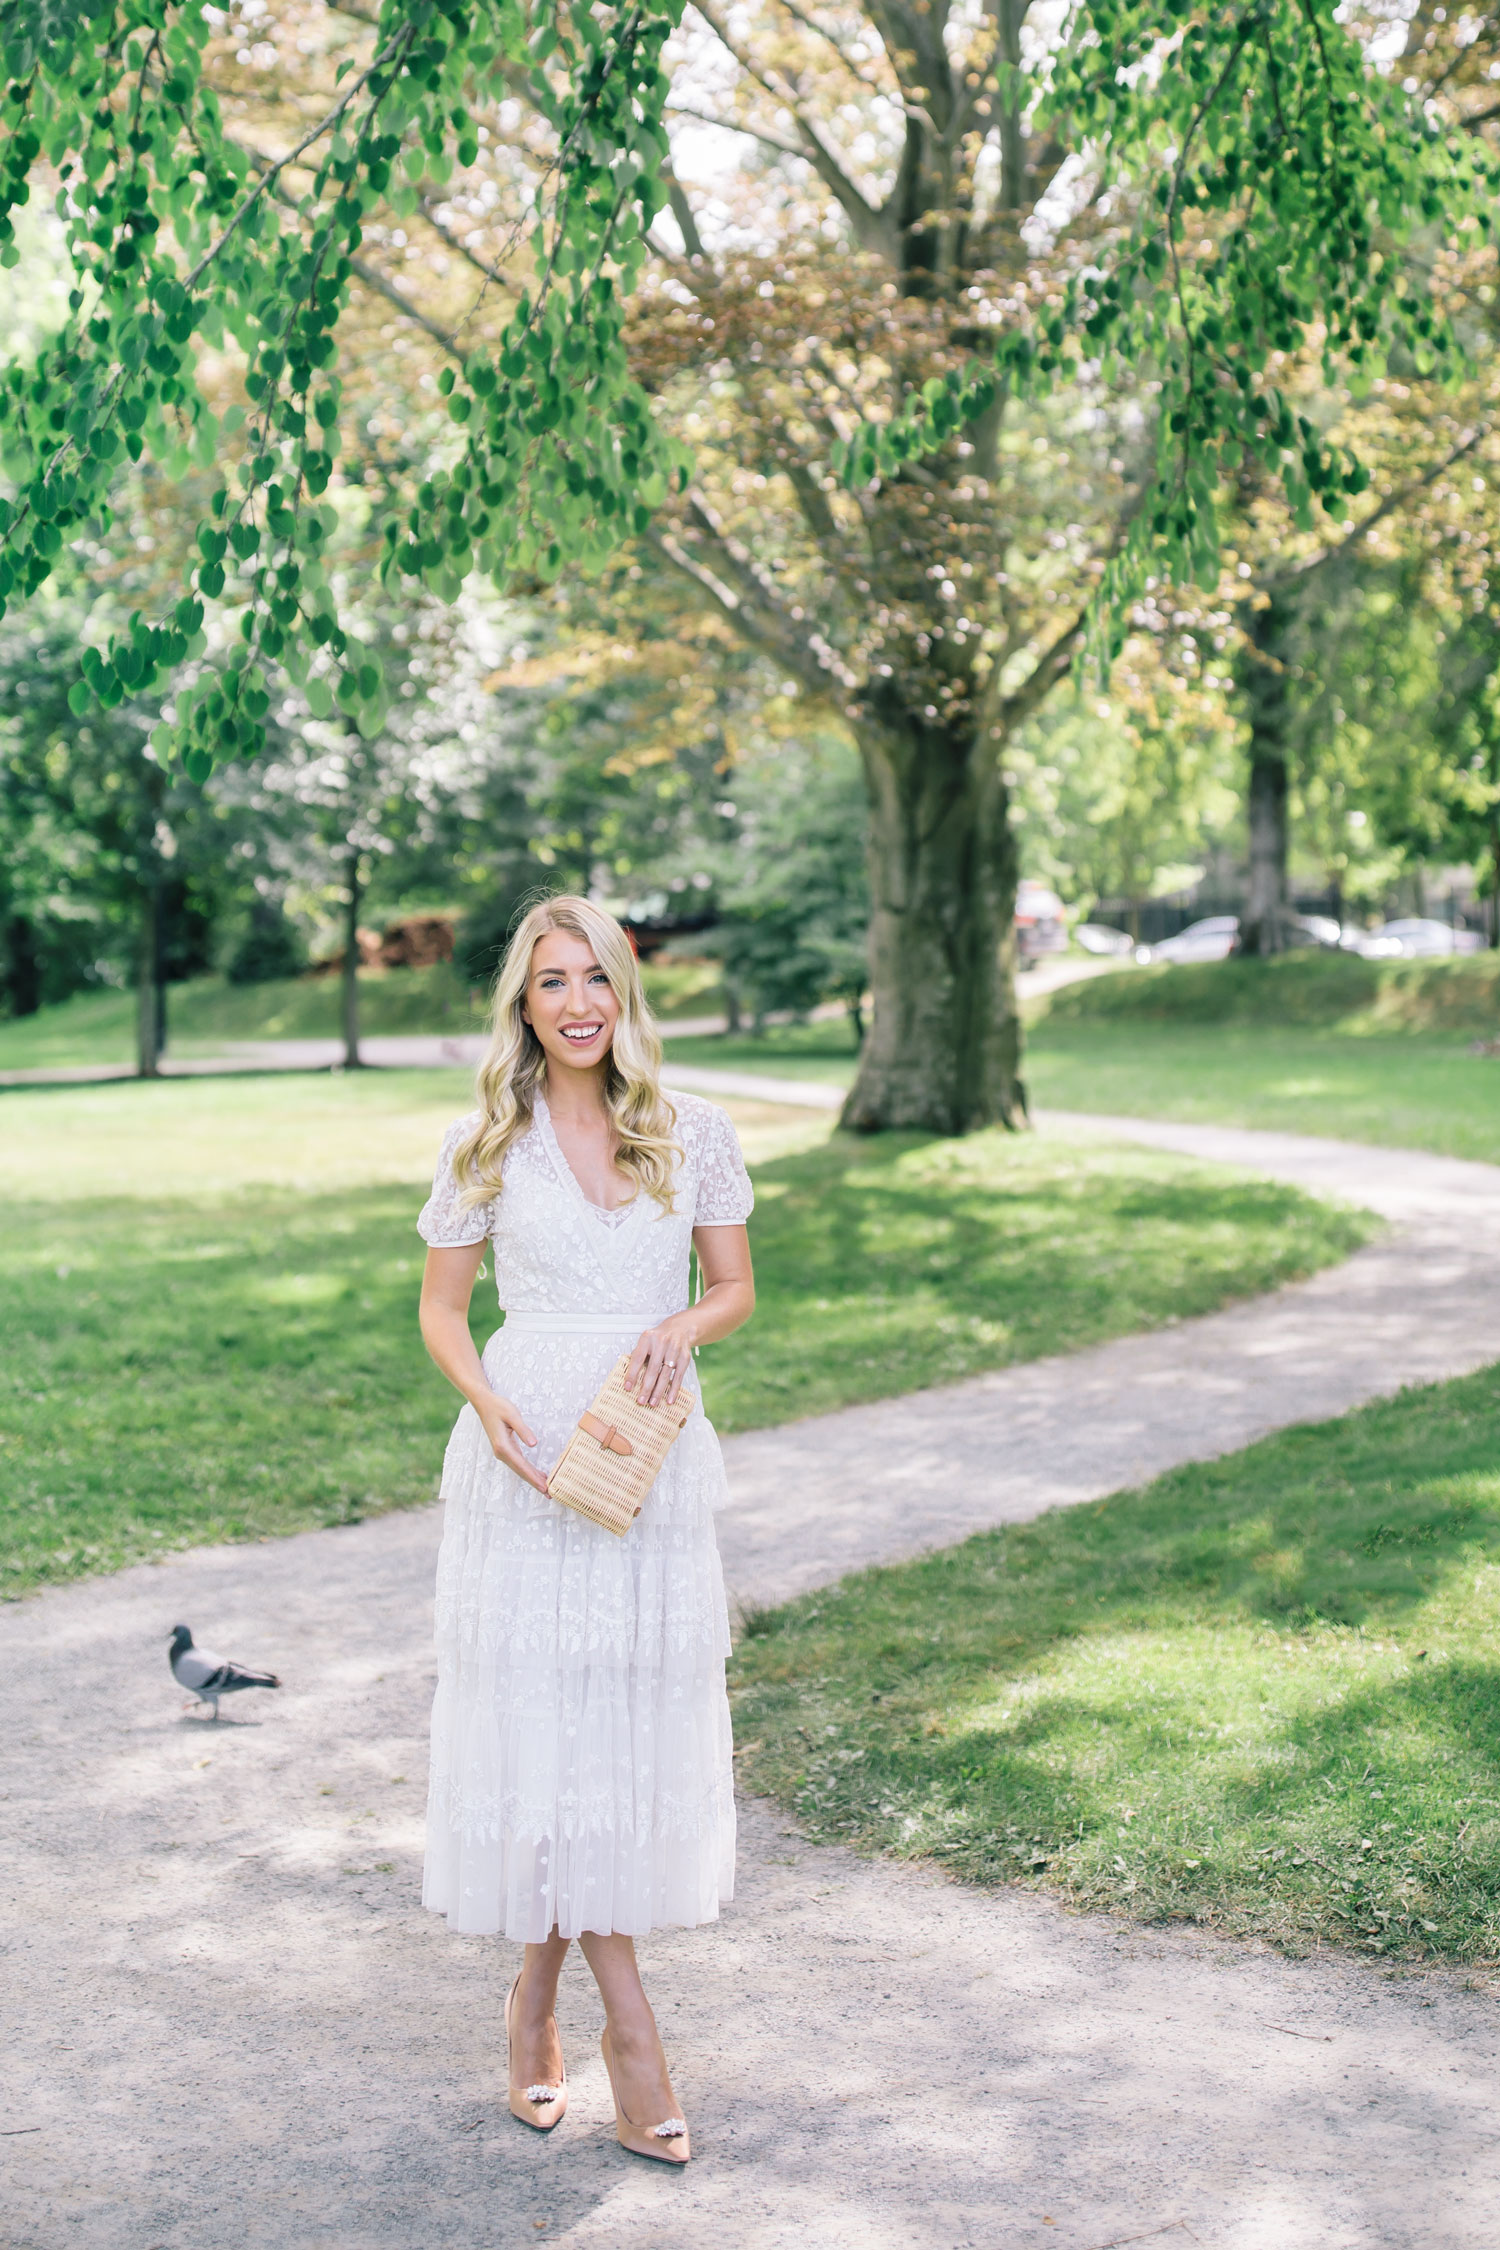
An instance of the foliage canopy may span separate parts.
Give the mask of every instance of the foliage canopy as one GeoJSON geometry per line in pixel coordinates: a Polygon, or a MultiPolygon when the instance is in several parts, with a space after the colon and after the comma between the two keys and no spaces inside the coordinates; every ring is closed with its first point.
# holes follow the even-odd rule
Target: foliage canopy
{"type": "Polygon", "coordinates": [[[517,81],[551,128],[555,150],[528,215],[530,276],[493,351],[444,337],[453,362],[439,379],[458,438],[450,457],[381,528],[386,563],[451,598],[475,565],[501,578],[606,551],[664,495],[667,455],[620,349],[620,299],[644,257],[643,234],[659,204],[665,81],[658,59],[676,9],[549,7],[528,16],[510,0],[389,0],[367,64],[341,64],[334,99],[275,162],[246,149],[229,133],[203,64],[216,12],[198,0],[61,0],[47,10],[6,12],[0,236],[13,262],[11,210],[28,199],[33,173],[53,175],[75,277],[68,322],[30,366],[12,365],[0,401],[0,444],[17,492],[1,514],[0,595],[25,598],[48,578],[71,530],[108,515],[120,457],[149,453],[171,473],[215,461],[222,439],[237,438],[237,472],[219,483],[197,535],[191,587],[165,620],[136,619],[106,650],[85,653],[87,692],[109,706],[199,653],[205,602],[241,598],[240,649],[180,697],[169,743],[200,778],[219,758],[256,752],[272,694],[266,667],[280,664],[303,688],[316,716],[340,706],[367,733],[383,718],[381,671],[342,626],[323,557],[337,518],[325,502],[341,418],[340,335],[371,210],[414,206],[418,182],[475,159],[474,88],[517,81]],[[245,403],[217,421],[196,379],[198,354],[227,344],[243,353],[245,403]]]}
{"type": "MultiPolygon", "coordinates": [[[[526,188],[505,259],[477,264],[476,300],[454,330],[423,322],[449,359],[438,382],[452,429],[425,471],[376,503],[382,566],[451,599],[474,568],[505,583],[595,561],[647,522],[685,461],[657,428],[622,347],[622,306],[645,259],[647,230],[666,199],[663,49],[683,0],[589,7],[573,0],[384,0],[360,54],[339,64],[325,103],[308,80],[279,154],[247,147],[230,128],[206,62],[225,17],[203,0],[7,0],[0,12],[0,258],[13,259],[12,214],[38,186],[54,195],[75,279],[63,328],[0,381],[0,450],[12,495],[0,500],[0,600],[26,600],[85,526],[107,534],[123,458],[217,470],[182,599],[86,653],[74,708],[113,704],[177,673],[174,716],[157,741],[194,776],[260,749],[278,666],[320,715],[341,711],[367,735],[383,723],[383,672],[342,616],[326,553],[338,521],[326,495],[345,428],[351,300],[361,287],[393,292],[359,256],[367,228],[477,160],[480,109],[502,93],[542,121],[549,151],[526,188]],[[202,666],[205,605],[223,601],[237,614],[238,638],[222,665],[202,666]],[[242,361],[242,399],[216,415],[201,378],[205,355],[242,361]],[[508,291],[503,325],[481,310],[508,291]]],[[[829,436],[840,472],[853,486],[902,475],[1009,394],[1045,392],[1083,365],[1159,384],[1153,473],[1109,567],[1101,616],[1119,608],[1147,570],[1207,581],[1217,564],[1216,483],[1246,456],[1278,477],[1299,521],[1341,513],[1366,476],[1267,380],[1269,355],[1312,339],[1364,381],[1395,347],[1428,371],[1457,366],[1457,343],[1405,255],[1413,243],[1485,228],[1490,156],[1478,139],[1444,133],[1431,106],[1381,73],[1333,0],[1089,0],[1071,11],[1043,70],[1035,122],[1084,149],[1117,215],[1080,248],[1063,291],[1033,300],[1019,280],[997,333],[977,331],[969,364],[926,379],[888,419],[829,436]]],[[[1022,76],[1014,8],[962,101],[1016,114],[1036,88],[1022,76]]],[[[941,296],[945,275],[915,260],[907,286],[941,296]]],[[[940,234],[936,214],[914,213],[908,232],[940,234]]]]}

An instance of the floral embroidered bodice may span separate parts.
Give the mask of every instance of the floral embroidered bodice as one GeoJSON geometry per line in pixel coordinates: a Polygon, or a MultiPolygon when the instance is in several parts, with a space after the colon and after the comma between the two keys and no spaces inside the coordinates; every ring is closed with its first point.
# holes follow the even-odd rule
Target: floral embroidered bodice
{"type": "Polygon", "coordinates": [[[505,1310],[565,1313],[620,1312],[660,1317],[687,1305],[692,1230],[699,1225],[742,1224],[752,1210],[753,1196],[732,1124],[723,1111],[696,1096],[673,1092],[681,1157],[671,1213],[642,1193],[611,1212],[589,1202],[562,1153],[544,1098],[538,1095],[531,1127],[506,1153],[501,1194],[491,1203],[464,1208],[452,1170],[453,1150],[475,1121],[474,1115],[458,1120],[446,1136],[431,1197],[419,1219],[419,1229],[430,1246],[452,1247],[492,1241],[498,1301],[505,1310]]]}

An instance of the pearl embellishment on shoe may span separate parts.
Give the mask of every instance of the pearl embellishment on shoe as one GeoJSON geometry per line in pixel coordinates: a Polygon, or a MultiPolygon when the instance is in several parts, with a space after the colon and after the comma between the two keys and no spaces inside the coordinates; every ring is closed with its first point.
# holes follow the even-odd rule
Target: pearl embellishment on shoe
{"type": "Polygon", "coordinates": [[[651,2129],[653,2137],[672,2138],[683,2136],[687,2130],[685,2120],[679,2117],[672,2117],[651,2129]]]}
{"type": "Polygon", "coordinates": [[[542,2105],[554,2102],[561,2097],[562,2088],[538,2083],[525,2088],[525,2098],[534,2104],[542,2105]]]}

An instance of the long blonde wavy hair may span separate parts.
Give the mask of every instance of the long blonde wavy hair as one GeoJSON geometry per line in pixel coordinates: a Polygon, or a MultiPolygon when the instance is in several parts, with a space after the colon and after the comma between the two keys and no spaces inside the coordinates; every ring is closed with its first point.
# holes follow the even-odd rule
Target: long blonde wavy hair
{"type": "Polygon", "coordinates": [[[481,1119],[454,1151],[453,1166],[465,1207],[489,1201],[500,1193],[505,1154],[532,1123],[536,1097],[545,1080],[545,1052],[523,1013],[535,945],[543,935],[561,930],[585,942],[608,978],[620,1007],[604,1087],[605,1105],[616,1135],[616,1164],[665,1210],[671,1210],[678,1149],[672,1135],[677,1113],[660,1088],[662,1045],[646,1000],[636,957],[619,921],[584,897],[563,894],[541,900],[529,910],[510,940],[492,991],[490,1044],[476,1076],[481,1119]]]}

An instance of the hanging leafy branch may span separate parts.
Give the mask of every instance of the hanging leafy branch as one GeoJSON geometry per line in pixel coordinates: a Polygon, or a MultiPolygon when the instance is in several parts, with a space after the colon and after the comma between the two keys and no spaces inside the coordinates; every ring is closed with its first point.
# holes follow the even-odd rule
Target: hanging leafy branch
{"type": "Polygon", "coordinates": [[[526,280],[495,350],[444,337],[451,361],[438,380],[453,427],[448,459],[378,526],[385,574],[416,578],[449,600],[470,571],[543,574],[608,553],[663,498],[674,460],[626,366],[621,307],[645,255],[644,234],[664,201],[661,50],[682,0],[642,0],[613,8],[548,0],[384,0],[367,63],[340,65],[337,98],[284,153],[267,160],[231,137],[203,66],[216,12],[199,0],[5,0],[0,12],[0,264],[16,263],[12,214],[40,178],[52,185],[75,275],[67,322],[32,365],[13,364],[0,379],[0,460],[15,497],[0,500],[0,613],[47,581],[69,537],[92,525],[107,533],[122,460],[148,456],[173,476],[239,454],[215,484],[186,590],[169,616],[133,618],[105,649],[85,649],[73,709],[140,694],[203,654],[206,603],[238,607],[238,640],[225,661],[181,685],[156,747],[201,779],[217,761],[257,753],[278,667],[321,717],[340,709],[366,734],[380,727],[386,699],[379,665],[342,627],[324,556],[338,520],[327,501],[343,404],[340,340],[365,229],[381,204],[409,213],[422,180],[476,159],[475,99],[490,86],[518,87],[552,133],[553,151],[524,220],[526,280]],[[197,380],[198,353],[229,341],[245,356],[245,404],[217,419],[197,380]]]}
{"type": "MultiPolygon", "coordinates": [[[[12,214],[35,190],[53,194],[75,275],[68,320],[35,360],[0,373],[0,605],[35,593],[73,539],[106,536],[124,460],[217,472],[181,600],[84,654],[76,710],[173,682],[173,718],[156,743],[194,774],[258,751],[277,673],[296,683],[312,710],[376,731],[386,706],[380,666],[341,621],[327,556],[339,520],[326,496],[341,443],[356,293],[372,287],[403,305],[443,351],[448,432],[419,486],[379,500],[373,530],[388,578],[415,578],[447,600],[474,569],[504,580],[595,560],[645,524],[682,461],[655,427],[621,345],[622,308],[665,193],[662,48],[683,0],[387,0],[321,106],[272,150],[245,148],[226,124],[205,64],[221,12],[195,0],[0,0],[0,262],[15,262],[12,214]],[[499,259],[476,260],[478,300],[453,329],[427,318],[359,255],[368,230],[429,204],[433,186],[476,159],[476,114],[496,93],[518,96],[548,133],[550,154],[499,259]],[[217,418],[199,376],[203,354],[242,354],[244,399],[217,418]],[[207,604],[238,624],[227,659],[204,664],[207,604]],[[498,282],[516,291],[501,333],[478,315],[498,282]]],[[[1247,454],[1279,477],[1298,523],[1341,514],[1366,472],[1296,411],[1268,373],[1270,356],[1320,337],[1329,367],[1373,379],[1394,347],[1440,375],[1458,366],[1459,345],[1414,267],[1426,247],[1488,226],[1492,161],[1477,137],[1446,135],[1421,104],[1378,75],[1332,0],[1083,0],[1053,58],[1036,123],[1081,146],[1114,215],[1057,299],[1018,310],[989,359],[929,382],[894,419],[862,426],[837,456],[851,486],[898,474],[1007,394],[1037,395],[1082,370],[1154,388],[1155,477],[1109,566],[1094,618],[1104,639],[1147,573],[1207,580],[1217,565],[1216,485],[1247,454]]],[[[998,62],[999,96],[1018,111],[1030,94],[1018,63],[998,62]]]]}
{"type": "Polygon", "coordinates": [[[1147,575],[1212,586],[1220,565],[1214,489],[1247,456],[1278,478],[1297,526],[1312,528],[1314,506],[1336,520],[1369,480],[1361,461],[1327,441],[1266,374],[1270,357],[1320,339],[1327,381],[1368,385],[1398,348],[1425,374],[1454,375],[1463,358],[1452,328],[1414,270],[1412,252],[1488,232],[1497,173],[1481,143],[1446,131],[1434,114],[1377,72],[1330,0],[1092,0],[1077,10],[1035,119],[1086,152],[1101,200],[1130,215],[1112,239],[1101,239],[1049,309],[1021,313],[1002,333],[992,360],[932,380],[887,422],[864,424],[839,451],[838,468],[854,488],[937,449],[986,411],[1002,389],[1035,397],[1092,366],[1105,381],[1155,385],[1157,438],[1153,482],[1105,576],[1093,616],[1106,644],[1147,575]]]}

